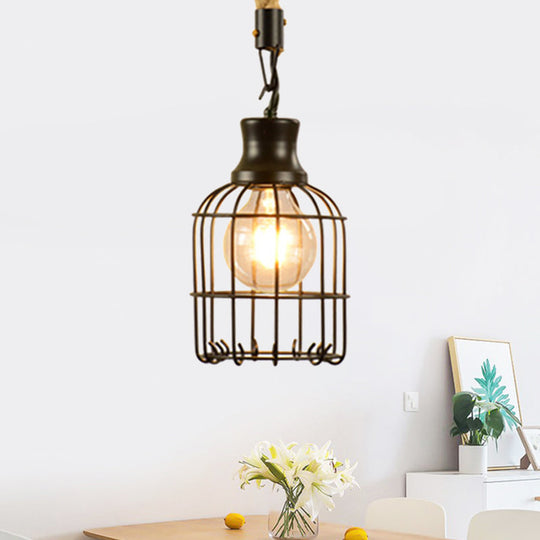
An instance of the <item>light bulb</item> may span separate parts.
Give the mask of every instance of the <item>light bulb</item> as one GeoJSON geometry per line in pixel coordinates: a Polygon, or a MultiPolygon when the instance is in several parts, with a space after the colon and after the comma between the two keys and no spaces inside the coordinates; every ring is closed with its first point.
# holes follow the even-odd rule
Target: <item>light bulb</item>
{"type": "MultiPolygon", "coordinates": [[[[252,189],[249,200],[237,213],[234,229],[234,266],[235,276],[252,290],[270,292],[275,290],[276,267],[279,269],[279,278],[278,289],[282,291],[289,289],[302,281],[314,264],[317,248],[317,242],[313,227],[309,220],[301,218],[302,213],[290,189],[286,187],[269,188],[262,187],[252,189]],[[284,215],[295,215],[300,217],[280,217],[278,221],[276,217],[276,209],[275,192],[277,197],[280,216],[284,215]],[[248,217],[241,216],[249,213],[248,217]]],[[[226,262],[231,270],[231,240],[232,220],[227,227],[224,239],[224,251],[226,262]]]]}

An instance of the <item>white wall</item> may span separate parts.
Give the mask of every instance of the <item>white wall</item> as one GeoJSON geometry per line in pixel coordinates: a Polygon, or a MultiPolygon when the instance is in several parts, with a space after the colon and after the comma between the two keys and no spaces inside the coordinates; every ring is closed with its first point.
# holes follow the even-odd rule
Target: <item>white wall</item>
{"type": "Polygon", "coordinates": [[[210,190],[226,181],[240,154],[239,119],[263,112],[256,99],[261,83],[252,37],[252,2],[89,0],[2,1],[0,18],[0,526],[37,538],[76,539],[83,528],[138,522],[266,511],[264,493],[240,491],[232,478],[238,457],[260,439],[333,440],[338,455],[359,460],[358,479],[363,489],[347,495],[328,519],[358,524],[369,499],[403,494],[405,471],[455,467],[457,450],[447,435],[452,384],[445,338],[450,334],[509,339],[513,344],[526,422],[540,424],[540,406],[536,398],[540,347],[540,258],[538,254],[540,147],[539,5],[534,1],[404,1],[341,2],[283,1],[287,18],[287,50],[281,61],[282,115],[301,118],[300,156],[312,182],[332,194],[349,217],[350,341],[348,358],[341,367],[289,365],[204,366],[193,355],[190,248],[191,213],[210,190]],[[402,391],[419,390],[422,410],[417,414],[402,413],[402,391]]]}

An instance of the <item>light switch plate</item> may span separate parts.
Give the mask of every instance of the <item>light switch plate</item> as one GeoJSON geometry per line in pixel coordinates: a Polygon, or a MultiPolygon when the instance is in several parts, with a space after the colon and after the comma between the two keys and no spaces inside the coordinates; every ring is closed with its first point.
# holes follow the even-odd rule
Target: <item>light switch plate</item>
{"type": "Polygon", "coordinates": [[[404,392],[403,398],[403,406],[405,412],[418,412],[419,408],[419,392],[404,392]]]}

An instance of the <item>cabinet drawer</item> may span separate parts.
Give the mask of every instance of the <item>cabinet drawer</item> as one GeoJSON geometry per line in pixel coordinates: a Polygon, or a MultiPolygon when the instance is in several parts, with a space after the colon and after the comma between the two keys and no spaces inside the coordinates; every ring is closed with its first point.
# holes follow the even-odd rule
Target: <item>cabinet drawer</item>
{"type": "Polygon", "coordinates": [[[540,501],[536,501],[535,498],[540,496],[540,480],[524,480],[520,481],[496,482],[486,483],[486,506],[488,510],[493,509],[517,509],[540,510],[540,501]]]}

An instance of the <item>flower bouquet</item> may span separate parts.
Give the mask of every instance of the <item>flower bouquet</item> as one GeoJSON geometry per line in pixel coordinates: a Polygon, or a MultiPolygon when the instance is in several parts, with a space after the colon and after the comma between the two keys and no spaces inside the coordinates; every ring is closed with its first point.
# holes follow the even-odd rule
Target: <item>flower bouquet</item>
{"type": "Polygon", "coordinates": [[[347,460],[343,463],[336,460],[328,442],[320,448],[313,444],[279,443],[259,442],[249,456],[245,456],[240,462],[242,466],[238,472],[242,490],[253,481],[261,488],[267,481],[283,491],[285,498],[281,511],[269,514],[269,533],[271,537],[282,539],[304,539],[317,537],[318,532],[318,517],[321,506],[331,510],[335,507],[334,496],[338,494],[342,496],[345,490],[356,484],[352,473],[356,467],[347,460]]]}

